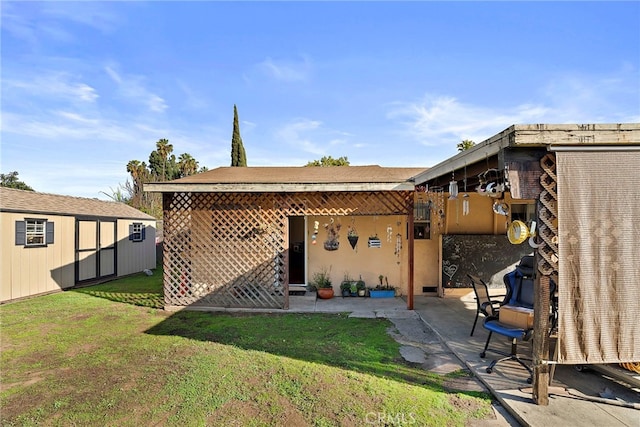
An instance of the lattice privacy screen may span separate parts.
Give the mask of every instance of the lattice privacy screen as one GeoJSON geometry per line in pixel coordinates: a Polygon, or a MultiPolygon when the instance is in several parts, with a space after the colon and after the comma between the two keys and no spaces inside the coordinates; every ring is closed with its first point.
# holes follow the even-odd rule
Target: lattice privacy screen
{"type": "Polygon", "coordinates": [[[640,151],[623,152],[557,152],[558,202],[559,264],[559,361],[566,364],[635,362],[640,361],[640,200],[638,196],[640,185],[640,151]]]}
{"type": "Polygon", "coordinates": [[[355,215],[407,215],[413,207],[413,191],[393,192],[269,193],[164,193],[163,198],[164,220],[164,247],[163,251],[165,304],[169,306],[190,306],[256,308],[288,308],[288,281],[287,277],[288,255],[288,217],[309,215],[322,216],[355,215]]]}

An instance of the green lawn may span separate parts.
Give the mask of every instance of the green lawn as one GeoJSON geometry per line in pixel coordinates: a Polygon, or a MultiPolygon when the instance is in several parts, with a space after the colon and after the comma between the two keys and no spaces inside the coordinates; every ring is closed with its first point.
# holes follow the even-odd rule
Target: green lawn
{"type": "Polygon", "coordinates": [[[0,415],[3,426],[22,425],[104,425],[119,426],[164,425],[260,426],[465,425],[472,420],[492,417],[490,396],[482,393],[448,391],[441,386],[447,377],[429,373],[404,361],[399,355],[399,346],[385,331],[393,324],[383,319],[358,319],[340,315],[306,314],[228,314],[187,311],[168,313],[162,310],[161,270],[148,277],[142,274],[101,285],[31,299],[1,306],[1,368],[0,415]]]}

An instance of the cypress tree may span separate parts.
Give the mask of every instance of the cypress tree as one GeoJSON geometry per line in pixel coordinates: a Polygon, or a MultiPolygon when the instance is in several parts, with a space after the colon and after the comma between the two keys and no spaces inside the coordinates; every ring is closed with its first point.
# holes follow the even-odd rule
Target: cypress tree
{"type": "Polygon", "coordinates": [[[238,115],[236,106],[234,103],[234,113],[233,130],[231,150],[231,166],[247,166],[246,154],[240,134],[238,119],[238,115]]]}

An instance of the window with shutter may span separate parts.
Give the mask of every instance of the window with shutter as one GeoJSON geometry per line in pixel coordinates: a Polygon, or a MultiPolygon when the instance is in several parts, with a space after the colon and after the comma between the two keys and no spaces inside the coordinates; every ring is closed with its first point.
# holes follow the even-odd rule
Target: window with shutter
{"type": "Polygon", "coordinates": [[[143,224],[141,223],[134,223],[129,226],[129,240],[136,242],[140,242],[144,240],[145,238],[145,228],[143,224]]]}
{"type": "Polygon", "coordinates": [[[39,247],[54,243],[54,223],[46,220],[47,219],[31,219],[27,218],[23,221],[15,221],[15,244],[17,245],[29,247],[39,247]]]}
{"type": "Polygon", "coordinates": [[[26,222],[24,221],[16,221],[15,224],[15,245],[24,246],[26,243],[26,222]]]}

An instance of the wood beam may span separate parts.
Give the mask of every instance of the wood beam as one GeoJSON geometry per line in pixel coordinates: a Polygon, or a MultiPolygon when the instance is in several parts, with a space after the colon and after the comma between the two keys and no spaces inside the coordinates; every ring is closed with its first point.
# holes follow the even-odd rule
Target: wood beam
{"type": "Polygon", "coordinates": [[[413,310],[414,304],[414,228],[414,196],[412,195],[407,199],[408,221],[408,229],[409,233],[408,240],[408,285],[407,308],[409,310],[413,310]]]}
{"type": "Polygon", "coordinates": [[[538,272],[534,281],[534,327],[532,340],[533,353],[532,357],[533,361],[533,386],[532,397],[534,402],[539,405],[547,406],[549,403],[549,391],[550,365],[545,362],[549,361],[549,331],[550,295],[550,276],[542,275],[538,272]]]}

